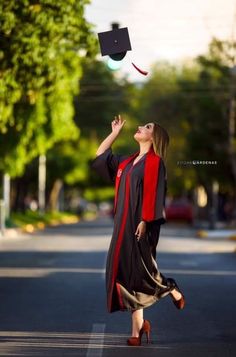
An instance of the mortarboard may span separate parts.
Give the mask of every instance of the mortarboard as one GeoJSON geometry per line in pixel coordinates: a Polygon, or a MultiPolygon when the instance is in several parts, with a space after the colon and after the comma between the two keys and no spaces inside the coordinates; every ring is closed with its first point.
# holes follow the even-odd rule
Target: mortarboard
{"type": "MultiPolygon", "coordinates": [[[[128,29],[127,27],[123,28],[119,28],[118,24],[114,23],[113,26],[113,30],[98,33],[99,42],[102,56],[108,55],[110,58],[116,61],[119,61],[123,59],[128,51],[132,50],[129,36],[128,29]]],[[[141,74],[146,75],[149,73],[138,68],[132,61],[132,64],[136,70],[138,70],[141,74]]]]}
{"type": "Polygon", "coordinates": [[[125,56],[128,50],[131,50],[131,46],[129,37],[128,28],[126,27],[124,28],[116,28],[110,31],[109,31],[98,33],[101,51],[102,56],[107,55],[109,55],[112,59],[117,61],[122,60],[125,56]]]}

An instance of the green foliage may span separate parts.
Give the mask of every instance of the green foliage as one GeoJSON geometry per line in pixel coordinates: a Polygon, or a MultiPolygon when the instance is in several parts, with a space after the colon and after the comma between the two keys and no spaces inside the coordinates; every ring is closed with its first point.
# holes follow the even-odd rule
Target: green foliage
{"type": "Polygon", "coordinates": [[[183,104],[183,108],[187,113],[186,117],[188,124],[187,143],[185,155],[192,159],[207,160],[217,161],[217,165],[197,166],[195,170],[197,181],[207,187],[216,179],[220,184],[228,187],[228,191],[232,185],[232,175],[225,175],[225,173],[231,171],[227,148],[228,144],[228,111],[230,99],[230,88],[232,79],[230,75],[230,68],[233,62],[232,53],[232,48],[235,52],[235,43],[213,39],[209,47],[208,54],[197,57],[197,63],[199,68],[197,80],[187,80],[183,77],[180,82],[183,90],[189,93],[184,99],[183,104]]]}
{"type": "Polygon", "coordinates": [[[12,213],[10,218],[6,223],[7,227],[14,227],[27,228],[27,225],[30,225],[37,229],[38,228],[44,228],[45,225],[58,224],[62,224],[74,222],[78,220],[78,216],[68,212],[57,212],[59,211],[48,212],[44,214],[40,214],[39,212],[29,210],[23,213],[12,213]]]}
{"type": "Polygon", "coordinates": [[[1,25],[0,36],[0,111],[1,149],[2,159],[0,170],[9,172],[12,177],[22,174],[25,166],[36,155],[44,153],[58,141],[78,138],[79,132],[73,121],[74,110],[73,105],[74,95],[78,93],[78,79],[82,76],[81,61],[82,50],[91,55],[95,53],[95,40],[90,27],[84,17],[84,7],[87,1],[83,0],[78,1],[72,0],[65,2],[61,0],[42,0],[35,4],[28,0],[13,1],[3,0],[0,4],[0,21],[1,25]]]}
{"type": "Polygon", "coordinates": [[[88,162],[94,157],[97,145],[97,143],[88,139],[82,137],[77,141],[72,141],[62,142],[57,144],[48,152],[47,159],[48,175],[47,173],[48,186],[49,188],[53,184],[56,179],[61,179],[68,185],[73,185],[78,184],[82,187],[87,184],[90,173],[88,162]]]}
{"type": "Polygon", "coordinates": [[[228,113],[230,93],[230,84],[232,80],[230,73],[230,66],[232,66],[236,44],[213,39],[207,54],[199,57],[194,61],[185,65],[181,69],[164,62],[157,63],[153,68],[151,76],[141,89],[139,95],[139,104],[136,110],[137,117],[144,123],[148,121],[155,121],[167,129],[170,136],[170,143],[167,160],[168,174],[168,193],[175,195],[193,189],[198,183],[208,187],[214,179],[229,190],[233,183],[231,174],[226,177],[225,173],[231,171],[227,149],[228,141],[228,113]],[[178,164],[178,161],[192,161],[195,160],[206,160],[217,161],[217,165],[208,165],[190,166],[178,164]]]}
{"type": "Polygon", "coordinates": [[[84,59],[82,67],[83,74],[80,83],[80,93],[75,98],[75,114],[74,119],[81,132],[80,140],[60,143],[52,148],[48,153],[49,182],[53,183],[56,178],[61,178],[66,184],[71,185],[79,184],[80,188],[85,188],[89,185],[98,185],[101,181],[95,179],[90,167],[90,162],[95,156],[96,150],[101,140],[108,134],[111,129],[111,122],[114,116],[127,110],[125,116],[127,120],[127,125],[125,129],[125,135],[120,137],[120,140],[116,143],[115,148],[118,152],[130,152],[130,142],[127,142],[127,132],[133,132],[133,119],[128,117],[130,111],[131,91],[134,95],[134,85],[124,81],[117,81],[113,72],[111,72],[103,62],[95,61],[84,59]]]}
{"type": "Polygon", "coordinates": [[[99,188],[87,188],[85,189],[83,194],[84,198],[88,200],[89,201],[98,202],[105,201],[109,201],[113,202],[114,198],[114,187],[101,187],[99,188]]]}
{"type": "MultiPolygon", "coordinates": [[[[183,69],[175,67],[166,62],[157,62],[153,67],[151,74],[148,80],[139,91],[138,98],[138,104],[136,108],[136,116],[140,124],[143,125],[148,122],[157,122],[167,130],[170,138],[170,143],[166,162],[168,173],[168,193],[174,195],[189,188],[189,181],[184,171],[176,162],[180,160],[184,160],[184,151],[187,144],[185,134],[188,129],[188,126],[184,112],[181,108],[181,101],[179,80],[183,74],[183,69]]],[[[192,171],[191,173],[191,177],[194,182],[194,176],[192,171]]],[[[191,72],[195,71],[195,69],[191,67],[191,72]]]]}
{"type": "Polygon", "coordinates": [[[191,63],[176,67],[165,62],[159,62],[155,64],[148,79],[141,87],[124,80],[118,80],[105,64],[93,59],[96,52],[95,37],[84,17],[84,8],[86,1],[41,0],[34,4],[28,0],[1,0],[0,5],[0,147],[1,154],[0,171],[9,172],[12,177],[23,174],[25,167],[32,171],[32,178],[37,176],[37,166],[33,160],[36,156],[47,152],[47,187],[48,191],[59,178],[67,185],[83,187],[86,198],[98,200],[111,198],[114,192],[91,173],[89,162],[94,158],[96,150],[100,142],[110,131],[110,125],[115,115],[121,114],[127,121],[119,140],[114,145],[114,152],[128,154],[138,150],[137,144],[133,138],[136,127],[154,120],[167,129],[170,136],[170,145],[167,158],[168,178],[168,193],[173,195],[193,189],[199,183],[205,185],[216,179],[226,190],[232,187],[232,174],[224,175],[231,172],[227,149],[228,137],[228,112],[230,91],[232,80],[230,69],[234,62],[235,43],[213,39],[208,52],[191,63]],[[218,160],[218,166],[181,166],[176,163],[182,160],[218,160]]]}
{"type": "Polygon", "coordinates": [[[111,122],[115,115],[121,114],[127,110],[130,106],[130,99],[126,92],[126,84],[128,87],[127,81],[119,81],[115,79],[114,73],[110,71],[104,62],[94,61],[85,59],[83,62],[83,75],[80,82],[80,94],[75,99],[75,120],[77,124],[81,129],[82,136],[87,137],[95,136],[101,138],[105,136],[111,127],[111,122]]]}

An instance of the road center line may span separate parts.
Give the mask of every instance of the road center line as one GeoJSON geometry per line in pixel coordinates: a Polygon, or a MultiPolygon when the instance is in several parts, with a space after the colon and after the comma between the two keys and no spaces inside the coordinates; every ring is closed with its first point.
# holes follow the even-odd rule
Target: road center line
{"type": "Polygon", "coordinates": [[[105,324],[93,324],[92,332],[89,341],[88,348],[87,352],[86,357],[101,357],[103,353],[104,335],[105,328],[105,324]]]}

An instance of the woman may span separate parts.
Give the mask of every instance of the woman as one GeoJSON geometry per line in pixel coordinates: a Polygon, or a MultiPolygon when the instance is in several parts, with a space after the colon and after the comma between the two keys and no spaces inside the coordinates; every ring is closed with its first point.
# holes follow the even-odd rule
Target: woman
{"type": "Polygon", "coordinates": [[[92,166],[101,176],[115,182],[114,225],[113,233],[107,257],[106,268],[107,307],[109,312],[120,311],[132,311],[132,336],[127,341],[128,345],[141,345],[142,334],[146,332],[147,342],[149,341],[150,329],[150,322],[143,319],[143,309],[151,305],[165,296],[170,295],[177,308],[182,309],[185,304],[185,300],[175,281],[170,278],[166,278],[160,273],[156,261],[156,247],[159,239],[160,225],[166,222],[164,209],[167,186],[167,179],[164,161],[169,140],[166,130],[156,123],[150,123],[139,127],[133,138],[139,143],[139,151],[131,156],[113,155],[111,147],[126,122],[119,116],[112,121],[112,131],[99,147],[94,160],[92,166]]]}

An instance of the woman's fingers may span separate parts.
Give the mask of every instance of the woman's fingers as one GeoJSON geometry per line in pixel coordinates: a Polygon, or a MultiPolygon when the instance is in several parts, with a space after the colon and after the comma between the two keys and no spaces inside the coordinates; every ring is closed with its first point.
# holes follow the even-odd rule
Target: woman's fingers
{"type": "Polygon", "coordinates": [[[135,233],[137,240],[139,240],[141,236],[140,230],[139,227],[138,227],[135,233]]]}
{"type": "Polygon", "coordinates": [[[122,120],[121,115],[120,117],[120,113],[118,116],[115,116],[115,121],[121,124],[122,122],[123,124],[124,120],[122,120]]]}
{"type": "Polygon", "coordinates": [[[123,121],[120,115],[116,116],[114,116],[114,120],[111,122],[112,128],[112,130],[117,131],[115,132],[119,133],[126,121],[124,119],[123,121]]]}
{"type": "Polygon", "coordinates": [[[123,126],[126,121],[127,120],[123,120],[119,114],[118,116],[118,120],[120,125],[123,126]]]}
{"type": "Polygon", "coordinates": [[[138,225],[136,232],[135,233],[135,234],[137,238],[138,241],[141,237],[142,235],[142,233],[140,229],[138,225]]]}
{"type": "Polygon", "coordinates": [[[136,230],[135,235],[137,236],[137,240],[138,240],[145,235],[146,230],[145,229],[142,225],[143,224],[139,224],[136,230]]]}
{"type": "Polygon", "coordinates": [[[120,115],[118,119],[115,115],[113,122],[112,120],[113,125],[114,124],[118,124],[119,126],[123,126],[126,121],[127,120],[122,120],[122,117],[121,119],[120,115]]]}

